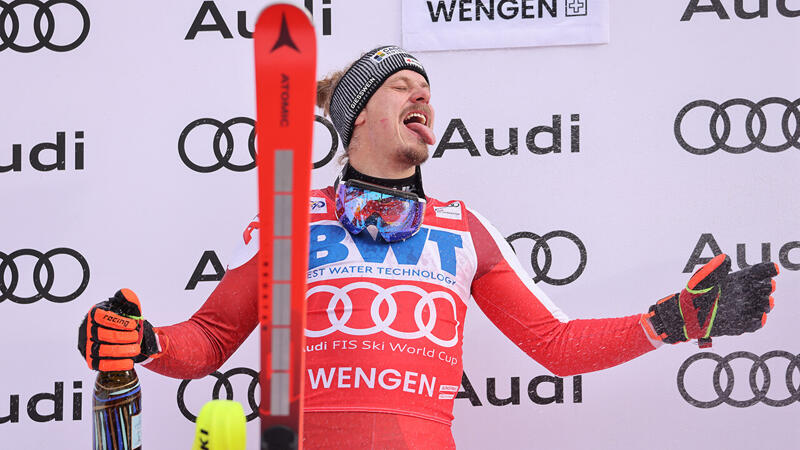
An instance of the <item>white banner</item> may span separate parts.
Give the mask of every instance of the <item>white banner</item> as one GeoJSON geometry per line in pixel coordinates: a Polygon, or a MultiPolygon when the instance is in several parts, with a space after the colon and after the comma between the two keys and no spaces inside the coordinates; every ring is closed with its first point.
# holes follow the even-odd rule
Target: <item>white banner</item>
{"type": "Polygon", "coordinates": [[[608,0],[572,0],[438,0],[403,0],[403,46],[410,51],[428,51],[528,47],[563,45],[600,44],[609,42],[608,0]]]}

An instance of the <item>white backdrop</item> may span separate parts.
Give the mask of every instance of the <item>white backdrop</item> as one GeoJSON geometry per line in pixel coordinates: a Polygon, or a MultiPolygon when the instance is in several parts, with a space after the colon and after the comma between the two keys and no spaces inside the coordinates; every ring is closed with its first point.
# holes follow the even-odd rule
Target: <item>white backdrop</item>
{"type": "MultiPolygon", "coordinates": [[[[440,199],[461,198],[491,220],[503,234],[567,231],[586,248],[583,261],[577,246],[562,236],[547,240],[553,260],[547,271],[544,245],[537,256],[545,276],[571,282],[541,286],[570,317],[606,317],[642,313],[656,300],[681,288],[694,268],[692,254],[704,234],[740,264],[760,261],[763,248],[781,267],[774,311],[764,330],[750,336],[714,340],[713,352],[724,357],[738,351],[800,353],[794,331],[800,318],[800,221],[798,193],[800,64],[793,56],[800,42],[800,1],[765,2],[765,17],[744,18],[759,2],[689,0],[647,3],[619,0],[610,8],[610,45],[416,53],[430,75],[439,141],[423,170],[426,192],[440,199]],[[713,145],[710,128],[716,125],[720,143],[739,148],[754,140],[773,147],[789,141],[785,151],[690,153],[679,144],[674,127],[680,110],[696,100],[758,102],[775,97],[761,108],[732,103],[711,126],[711,107],[691,108],[679,124],[680,134],[694,148],[713,145]],[[539,155],[527,149],[526,136],[533,127],[553,125],[560,120],[561,151],[539,155]],[[517,130],[518,152],[492,157],[486,146],[487,131],[494,133],[496,148],[508,148],[510,130],[517,130]],[[719,5],[723,12],[697,12],[685,21],[687,6],[719,5]],[[752,134],[747,136],[747,113],[753,109],[752,134]],[[465,134],[475,143],[471,157],[465,134]],[[730,133],[722,130],[727,111],[730,133]]],[[[215,261],[225,264],[241,231],[256,211],[255,171],[220,169],[204,173],[190,169],[178,152],[182,132],[186,159],[205,167],[213,164],[213,125],[188,126],[198,119],[254,118],[252,41],[239,33],[238,17],[250,31],[263,4],[250,1],[71,1],[51,5],[54,26],[49,41],[62,46],[78,40],[73,49],[23,49],[35,44],[36,5],[0,2],[0,253],[0,337],[4,356],[0,376],[0,449],[89,448],[91,441],[91,391],[94,377],[75,351],[77,325],[90,306],[125,286],[137,291],[146,317],[158,327],[187,319],[215,287],[215,261]],[[56,150],[35,146],[56,141],[63,132],[64,170],[41,171],[56,161],[56,150]],[[78,295],[63,302],[23,300],[37,294],[36,271],[41,291],[58,296],[78,295]],[[85,8],[90,29],[79,39],[85,22],[75,4],[85,8]],[[75,251],[57,251],[37,266],[38,254],[63,248],[75,251]],[[187,290],[198,265],[203,277],[187,290]],[[45,261],[52,262],[52,286],[45,261]]],[[[468,314],[464,351],[465,370],[480,406],[465,398],[456,399],[454,433],[459,448],[753,448],[789,448],[798,443],[798,402],[697,408],[678,389],[678,369],[699,349],[691,344],[668,346],[613,369],[564,380],[563,403],[537,404],[527,395],[530,381],[548,372],[524,355],[473,307],[468,314]],[[518,378],[519,403],[494,407],[487,397],[487,383],[495,383],[496,398],[511,397],[513,380],[518,378]]],[[[364,51],[384,43],[401,43],[401,1],[313,0],[319,36],[319,76],[342,67],[364,51]]],[[[181,382],[139,368],[143,389],[143,438],[147,448],[189,448],[195,425],[180,412],[181,402],[192,415],[211,397],[214,377],[186,383],[183,400],[177,399],[181,382]]],[[[785,399],[800,389],[800,369],[781,356],[756,373],[756,392],[770,373],[767,398],[785,399]]],[[[714,362],[702,359],[685,370],[685,391],[698,401],[714,401],[714,362]]],[[[731,361],[734,401],[754,398],[748,380],[753,362],[740,358],[731,361]]],[[[252,336],[219,371],[257,367],[257,342],[252,336]]],[[[233,164],[248,165],[247,139],[252,127],[245,122],[232,125],[233,164]]],[[[322,122],[315,130],[315,161],[326,159],[332,141],[322,122]]],[[[330,184],[339,167],[335,160],[314,171],[314,187],[330,184]]],[[[248,375],[231,376],[234,398],[247,406],[248,375]]],[[[513,241],[524,266],[534,274],[530,261],[532,239],[513,241]]],[[[248,425],[250,448],[257,448],[256,420],[248,425]]],[[[48,14],[41,13],[40,35],[48,41],[48,14]]],[[[540,397],[553,396],[553,383],[539,385],[540,397]]],[[[712,245],[702,245],[696,258],[712,256],[712,245]]],[[[533,143],[540,148],[551,146],[544,132],[533,143]]],[[[722,369],[722,389],[730,382],[722,369]]]]}

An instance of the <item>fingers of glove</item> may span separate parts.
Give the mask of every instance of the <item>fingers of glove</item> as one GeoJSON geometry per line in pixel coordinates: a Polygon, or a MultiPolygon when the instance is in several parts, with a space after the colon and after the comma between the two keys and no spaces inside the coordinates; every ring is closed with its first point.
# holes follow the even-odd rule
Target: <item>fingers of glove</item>
{"type": "Polygon", "coordinates": [[[96,342],[92,344],[92,356],[102,358],[106,357],[121,358],[132,358],[140,354],[140,346],[137,344],[101,344],[96,342]]]}
{"type": "Polygon", "coordinates": [[[741,291],[742,307],[751,317],[760,317],[762,313],[771,311],[774,306],[774,298],[770,295],[774,289],[774,281],[767,279],[751,283],[742,287],[741,291]]]}
{"type": "Polygon", "coordinates": [[[748,292],[752,295],[765,298],[770,296],[770,295],[774,290],[774,280],[768,279],[764,279],[755,281],[746,286],[744,292],[748,292]]]}
{"type": "Polygon", "coordinates": [[[120,315],[111,311],[101,308],[102,304],[92,307],[89,313],[89,316],[94,323],[100,326],[120,330],[136,330],[138,326],[138,322],[136,320],[126,317],[120,315]]]}
{"type": "Polygon", "coordinates": [[[84,357],[87,364],[90,369],[103,371],[128,370],[133,368],[133,356],[129,354],[134,352],[138,346],[134,344],[130,345],[117,345],[101,344],[87,339],[85,346],[86,351],[84,357]]]}
{"type": "Polygon", "coordinates": [[[98,342],[112,344],[126,344],[137,343],[139,339],[139,334],[136,330],[125,331],[110,329],[99,327],[92,327],[92,340],[98,342]]]}
{"type": "Polygon", "coordinates": [[[88,315],[83,317],[83,320],[79,326],[78,339],[78,343],[77,347],[81,355],[85,356],[86,350],[88,315]]]}
{"type": "Polygon", "coordinates": [[[120,371],[129,370],[133,369],[134,365],[134,361],[131,359],[125,358],[127,359],[113,359],[115,360],[108,359],[100,360],[98,366],[98,370],[106,372],[109,371],[120,371]]]}
{"type": "Polygon", "coordinates": [[[121,289],[115,293],[114,297],[110,298],[109,301],[111,305],[111,310],[125,316],[138,317],[142,315],[140,302],[137,295],[129,289],[121,289]]]}
{"type": "Polygon", "coordinates": [[[726,254],[722,253],[714,258],[694,273],[687,284],[687,288],[693,290],[700,290],[708,288],[718,284],[727,277],[731,267],[731,260],[726,254]]]}
{"type": "Polygon", "coordinates": [[[758,330],[764,326],[767,320],[767,314],[762,312],[762,315],[754,318],[748,321],[745,326],[743,332],[754,332],[758,330]]]}
{"type": "Polygon", "coordinates": [[[743,270],[748,272],[749,277],[757,279],[763,279],[775,277],[779,274],[779,268],[777,264],[770,262],[765,262],[763,263],[756,264],[748,268],[743,270]]]}

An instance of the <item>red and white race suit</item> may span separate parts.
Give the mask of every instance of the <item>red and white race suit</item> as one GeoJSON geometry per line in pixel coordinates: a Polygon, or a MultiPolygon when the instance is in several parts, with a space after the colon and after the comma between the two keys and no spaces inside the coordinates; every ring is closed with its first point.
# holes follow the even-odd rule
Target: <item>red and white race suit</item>
{"type": "MultiPolygon", "coordinates": [[[[450,427],[454,399],[459,389],[462,375],[462,341],[464,321],[471,296],[490,320],[521,349],[556,375],[565,376],[593,371],[620,364],[655,348],[638,322],[640,315],[607,319],[569,320],[530,279],[502,235],[481,216],[458,201],[443,202],[428,198],[423,225],[419,232],[405,241],[388,243],[366,230],[358,235],[350,235],[335,217],[333,188],[312,191],[307,302],[306,388],[306,448],[454,448],[450,427]]],[[[256,251],[258,230],[252,224],[244,231],[242,245],[221,282],[202,307],[186,322],[157,329],[169,338],[166,353],[145,367],[176,378],[198,378],[215,370],[234,352],[257,325],[256,251]]]]}

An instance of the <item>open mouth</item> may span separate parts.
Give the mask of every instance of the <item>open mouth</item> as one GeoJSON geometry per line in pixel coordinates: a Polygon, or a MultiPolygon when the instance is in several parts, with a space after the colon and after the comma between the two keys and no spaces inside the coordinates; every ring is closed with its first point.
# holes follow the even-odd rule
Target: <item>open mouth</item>
{"type": "Polygon", "coordinates": [[[431,129],[428,125],[428,116],[421,111],[412,111],[405,116],[403,120],[404,126],[417,135],[422,142],[429,145],[433,145],[435,142],[435,137],[431,129]]]}
{"type": "Polygon", "coordinates": [[[422,113],[420,112],[411,112],[404,118],[403,122],[406,126],[411,123],[418,123],[423,125],[427,125],[428,118],[422,113]]]}

